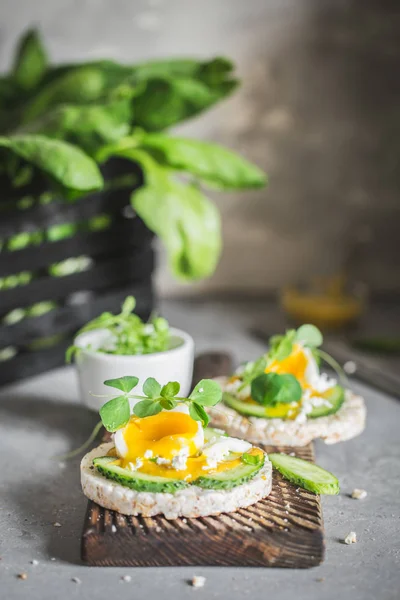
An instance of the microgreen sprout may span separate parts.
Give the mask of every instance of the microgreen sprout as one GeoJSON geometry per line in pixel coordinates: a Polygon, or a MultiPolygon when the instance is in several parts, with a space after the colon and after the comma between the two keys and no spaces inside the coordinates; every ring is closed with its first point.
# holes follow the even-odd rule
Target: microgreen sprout
{"type": "MultiPolygon", "coordinates": [[[[133,313],[137,302],[133,296],[128,296],[123,303],[121,312],[116,315],[106,311],[88,323],[78,331],[77,335],[94,330],[105,329],[109,331],[111,342],[97,349],[98,352],[119,355],[140,355],[165,351],[169,349],[170,341],[169,325],[166,319],[154,315],[148,323],[143,322],[139,316],[133,313]]],[[[66,361],[70,363],[72,359],[82,348],[72,344],[66,351],[66,361]]]]}
{"type": "Polygon", "coordinates": [[[179,382],[170,382],[162,386],[155,378],[147,378],[143,385],[143,395],[131,393],[139,382],[138,378],[131,376],[127,376],[115,379],[107,380],[103,383],[124,393],[112,398],[100,408],[100,416],[103,424],[107,431],[114,432],[127,424],[131,415],[129,399],[138,400],[134,405],[132,411],[134,415],[141,418],[155,415],[164,410],[172,410],[180,403],[188,406],[190,416],[195,420],[201,422],[205,428],[210,420],[203,406],[214,406],[221,400],[222,392],[218,383],[212,380],[206,379],[200,381],[187,398],[179,396],[180,386],[179,382]]]}

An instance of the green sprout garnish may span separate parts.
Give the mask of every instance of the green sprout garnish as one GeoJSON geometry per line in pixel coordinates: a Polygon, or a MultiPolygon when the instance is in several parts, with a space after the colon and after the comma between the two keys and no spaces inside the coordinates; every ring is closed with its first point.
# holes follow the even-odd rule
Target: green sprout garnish
{"type": "MultiPolygon", "coordinates": [[[[133,313],[137,302],[133,296],[128,296],[123,303],[121,313],[115,315],[109,312],[105,312],[82,327],[76,335],[98,329],[106,329],[111,333],[112,345],[98,348],[97,352],[119,355],[140,355],[165,351],[169,349],[170,339],[169,325],[166,319],[158,316],[153,316],[147,324],[139,316],[133,313]]],[[[68,364],[81,348],[72,344],[66,351],[66,360],[68,364]]]]}
{"type": "Polygon", "coordinates": [[[275,362],[280,362],[287,358],[293,351],[294,344],[299,343],[310,350],[317,362],[323,360],[333,368],[343,383],[347,381],[344,371],[338,363],[328,354],[319,348],[323,342],[323,336],[319,329],[311,324],[304,324],[296,330],[292,329],[287,331],[284,335],[275,335],[270,338],[268,352],[255,361],[247,363],[240,377],[242,382],[240,386],[239,391],[249,385],[251,389],[251,396],[256,402],[265,406],[273,406],[280,403],[300,402],[302,395],[302,388],[297,378],[291,374],[279,374],[272,372],[268,372],[268,366],[275,362]]]}
{"type": "Polygon", "coordinates": [[[189,414],[194,420],[200,421],[205,428],[209,422],[209,418],[203,406],[215,406],[221,400],[222,390],[217,382],[207,379],[201,380],[195,387],[189,397],[179,397],[180,386],[179,382],[170,382],[163,386],[154,378],[147,378],[143,385],[143,395],[131,394],[132,390],[139,384],[139,378],[132,376],[127,376],[119,378],[107,380],[103,383],[124,393],[111,399],[100,408],[100,415],[103,425],[107,431],[114,432],[127,424],[131,415],[129,398],[139,400],[133,407],[133,414],[141,418],[158,414],[163,410],[171,410],[179,404],[186,404],[189,409],[189,414]]]}

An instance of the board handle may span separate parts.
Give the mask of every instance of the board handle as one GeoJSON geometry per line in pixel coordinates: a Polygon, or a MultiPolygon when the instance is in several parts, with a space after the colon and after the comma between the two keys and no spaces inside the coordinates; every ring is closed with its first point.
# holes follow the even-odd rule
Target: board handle
{"type": "Polygon", "coordinates": [[[221,376],[227,376],[232,374],[233,370],[233,359],[231,354],[224,352],[219,352],[207,352],[199,355],[195,358],[192,382],[193,387],[202,379],[209,379],[221,376]]]}

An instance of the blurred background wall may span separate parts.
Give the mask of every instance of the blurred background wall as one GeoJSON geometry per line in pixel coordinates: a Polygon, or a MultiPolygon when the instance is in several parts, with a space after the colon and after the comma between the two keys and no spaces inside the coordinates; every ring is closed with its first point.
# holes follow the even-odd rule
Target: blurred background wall
{"type": "Polygon", "coordinates": [[[158,280],[163,293],[233,290],[260,293],[273,291],[286,283],[348,267],[354,279],[366,281],[375,292],[400,291],[400,174],[399,165],[400,83],[399,72],[400,46],[400,15],[398,2],[385,0],[99,0],[0,0],[0,69],[8,68],[16,37],[28,26],[39,25],[54,61],[112,57],[131,62],[155,57],[189,55],[207,57],[223,54],[235,59],[243,84],[237,95],[181,130],[184,134],[213,139],[237,149],[269,172],[270,184],[267,190],[217,197],[223,216],[225,250],[215,277],[191,288],[180,286],[168,276],[161,256],[158,280]]]}

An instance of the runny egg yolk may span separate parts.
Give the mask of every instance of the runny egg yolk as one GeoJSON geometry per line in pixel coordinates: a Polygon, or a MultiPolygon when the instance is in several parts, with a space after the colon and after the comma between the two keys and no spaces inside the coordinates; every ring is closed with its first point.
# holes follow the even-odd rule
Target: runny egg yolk
{"type": "MultiPolygon", "coordinates": [[[[201,424],[193,419],[186,413],[169,411],[164,411],[156,415],[143,418],[132,417],[124,429],[116,432],[115,445],[110,454],[117,457],[115,463],[124,468],[130,468],[146,474],[188,481],[192,481],[205,474],[220,472],[242,464],[240,457],[242,453],[231,453],[229,457],[211,468],[208,464],[208,458],[202,451],[204,440],[204,434],[201,424]],[[173,459],[183,452],[186,454],[182,465],[175,465],[173,459]]],[[[262,451],[256,448],[251,448],[248,452],[262,455],[262,451]]]]}
{"type": "Polygon", "coordinates": [[[269,364],[265,370],[267,372],[271,372],[279,374],[291,374],[296,377],[303,388],[308,386],[306,371],[309,364],[309,359],[303,347],[298,344],[294,344],[292,353],[281,361],[274,360],[271,364],[269,364]]]}
{"type": "Polygon", "coordinates": [[[187,456],[192,456],[196,454],[203,444],[204,438],[200,423],[194,420],[187,414],[180,412],[165,411],[153,416],[142,418],[132,417],[122,432],[125,448],[122,453],[117,442],[117,450],[123,460],[124,466],[139,459],[155,457],[170,461],[184,449],[187,456]]]}

